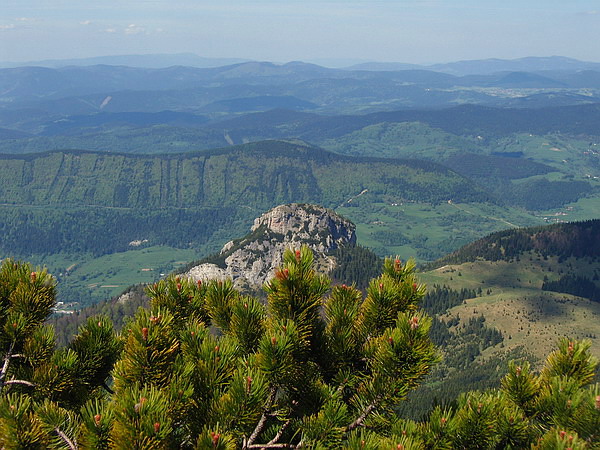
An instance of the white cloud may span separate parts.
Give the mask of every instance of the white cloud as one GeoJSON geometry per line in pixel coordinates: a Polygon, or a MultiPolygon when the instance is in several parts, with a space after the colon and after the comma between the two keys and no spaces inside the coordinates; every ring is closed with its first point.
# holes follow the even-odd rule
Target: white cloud
{"type": "Polygon", "coordinates": [[[129,26],[124,29],[124,33],[130,35],[138,34],[141,33],[145,32],[145,28],[141,26],[139,26],[135,24],[130,24],[129,26]]]}
{"type": "Polygon", "coordinates": [[[83,25],[89,25],[93,22],[90,20],[83,20],[85,21],[81,21],[80,24],[83,25]]]}
{"type": "Polygon", "coordinates": [[[27,17],[21,17],[14,19],[21,22],[32,22],[37,20],[35,18],[27,17]]]}
{"type": "Polygon", "coordinates": [[[104,32],[111,33],[116,33],[117,31],[116,29],[112,28],[108,28],[104,30],[106,31],[104,32]]]}
{"type": "Polygon", "coordinates": [[[6,25],[0,25],[0,30],[7,30],[14,29],[15,27],[15,25],[13,24],[10,24],[6,25]]]}

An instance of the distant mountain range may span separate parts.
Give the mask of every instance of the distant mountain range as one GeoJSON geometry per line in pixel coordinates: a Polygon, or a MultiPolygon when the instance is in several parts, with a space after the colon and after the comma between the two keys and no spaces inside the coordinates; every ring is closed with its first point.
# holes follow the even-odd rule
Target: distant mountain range
{"type": "Polygon", "coordinates": [[[361,115],[386,111],[440,109],[467,104],[493,107],[526,109],[600,103],[600,70],[548,70],[537,72],[513,71],[488,74],[455,75],[427,70],[376,71],[331,69],[311,64],[293,62],[281,65],[264,62],[245,62],[221,67],[205,68],[174,66],[160,69],[108,65],[74,66],[57,68],[39,67],[23,67],[0,69],[0,127],[37,135],[63,121],[72,121],[72,117],[102,113],[162,113],[168,111],[206,116],[204,120],[220,121],[247,113],[265,112],[275,109],[311,112],[326,116],[361,115]]]}
{"type": "MultiPolygon", "coordinates": [[[[386,71],[425,70],[445,73],[458,76],[471,75],[487,75],[502,72],[576,71],[591,70],[600,70],[600,63],[584,61],[561,56],[539,57],[532,57],[513,59],[499,59],[495,58],[476,60],[465,60],[445,63],[429,64],[418,64],[399,62],[364,62],[344,66],[342,60],[331,60],[323,59],[315,60],[320,66],[332,68],[342,68],[346,70],[386,71]]],[[[178,53],[174,54],[148,54],[112,55],[82,58],[37,60],[21,62],[8,62],[0,63],[0,68],[5,68],[31,66],[58,68],[70,66],[83,66],[104,65],[125,66],[143,68],[165,68],[173,66],[183,66],[199,68],[211,68],[249,62],[253,60],[241,58],[215,58],[203,57],[193,53],[178,53]]]]}
{"type": "Polygon", "coordinates": [[[580,61],[572,58],[557,56],[549,57],[528,57],[510,60],[502,59],[467,60],[454,62],[429,65],[420,65],[401,63],[389,63],[373,62],[363,63],[351,66],[347,69],[356,70],[383,71],[392,71],[418,69],[423,69],[460,76],[477,74],[486,75],[503,72],[529,72],[552,71],[571,71],[594,70],[600,69],[600,63],[580,61]]]}

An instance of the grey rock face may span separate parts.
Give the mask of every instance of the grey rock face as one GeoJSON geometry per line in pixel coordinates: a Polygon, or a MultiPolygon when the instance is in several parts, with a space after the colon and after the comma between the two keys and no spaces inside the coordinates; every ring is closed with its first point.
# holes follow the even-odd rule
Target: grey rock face
{"type": "Polygon", "coordinates": [[[225,262],[225,267],[219,267],[214,264],[202,264],[191,269],[187,275],[197,280],[232,278],[236,286],[240,288],[258,289],[273,276],[276,268],[281,266],[284,250],[288,248],[296,249],[303,245],[307,245],[313,250],[318,268],[323,271],[332,270],[336,265],[336,259],[326,254],[340,247],[352,246],[356,244],[355,227],[353,223],[343,218],[332,211],[320,206],[304,204],[290,204],[276,207],[256,219],[249,235],[239,240],[228,242],[219,253],[225,262]]]}

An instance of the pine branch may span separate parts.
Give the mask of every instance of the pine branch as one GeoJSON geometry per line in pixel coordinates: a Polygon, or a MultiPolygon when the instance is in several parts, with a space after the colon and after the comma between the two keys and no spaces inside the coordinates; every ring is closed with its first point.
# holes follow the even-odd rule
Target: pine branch
{"type": "Polygon", "coordinates": [[[275,400],[277,393],[277,388],[272,386],[271,392],[266,404],[265,409],[257,425],[247,441],[244,446],[244,448],[262,448],[252,446],[252,445],[259,435],[263,429],[269,416],[275,400]]]}
{"type": "Polygon", "coordinates": [[[3,385],[7,385],[18,384],[27,386],[31,387],[35,387],[35,384],[31,382],[24,380],[12,379],[14,380],[9,380],[3,383],[3,385]]]}
{"type": "Polygon", "coordinates": [[[375,410],[379,399],[377,398],[370,404],[369,404],[362,414],[352,423],[346,428],[345,432],[348,432],[353,430],[362,425],[362,424],[369,414],[375,410]]]}
{"type": "Polygon", "coordinates": [[[285,431],[289,425],[291,421],[291,419],[288,419],[283,425],[273,439],[266,444],[268,445],[275,444],[282,436],[285,431]]]}
{"type": "Polygon", "coordinates": [[[4,380],[7,374],[10,363],[11,358],[12,356],[12,352],[15,344],[15,341],[12,341],[5,357],[2,369],[0,373],[0,392],[1,392],[5,384],[7,384],[4,380]]]}
{"type": "Polygon", "coordinates": [[[55,431],[58,435],[68,446],[70,450],[78,450],[78,446],[77,446],[76,442],[74,442],[63,432],[57,427],[55,427],[55,431]]]}
{"type": "Polygon", "coordinates": [[[258,444],[248,445],[247,448],[250,449],[267,449],[274,448],[293,449],[297,449],[301,447],[292,444],[288,444],[280,443],[278,444],[258,444]]]}

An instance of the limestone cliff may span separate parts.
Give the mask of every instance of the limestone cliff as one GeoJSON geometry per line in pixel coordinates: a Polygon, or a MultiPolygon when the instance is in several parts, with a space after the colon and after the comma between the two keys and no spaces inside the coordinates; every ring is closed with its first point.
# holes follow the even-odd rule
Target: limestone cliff
{"type": "Polygon", "coordinates": [[[250,233],[242,239],[229,242],[224,246],[220,253],[209,262],[194,267],[186,274],[195,279],[233,278],[236,287],[256,290],[261,288],[264,282],[273,276],[275,269],[281,265],[283,253],[286,248],[298,248],[303,244],[307,245],[313,250],[318,269],[326,272],[334,268],[336,264],[335,259],[327,254],[338,248],[356,245],[355,227],[353,223],[329,210],[320,206],[305,204],[290,204],[276,207],[256,219],[250,233]]]}

